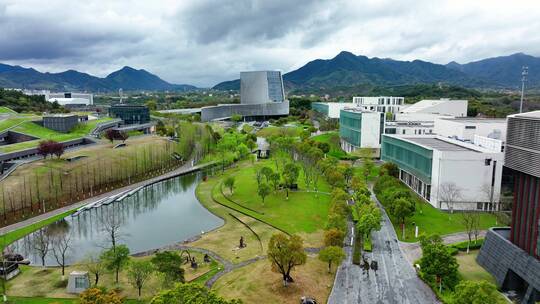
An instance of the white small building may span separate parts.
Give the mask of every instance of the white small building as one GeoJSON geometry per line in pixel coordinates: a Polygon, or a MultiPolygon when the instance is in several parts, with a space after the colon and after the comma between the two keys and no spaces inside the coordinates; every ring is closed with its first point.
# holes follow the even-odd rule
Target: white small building
{"type": "Polygon", "coordinates": [[[468,100],[455,100],[443,98],[436,100],[422,100],[415,103],[403,109],[400,113],[422,113],[444,115],[448,115],[456,117],[467,117],[468,100]]]}
{"type": "Polygon", "coordinates": [[[475,136],[485,137],[503,141],[504,142],[506,138],[506,132],[507,124],[505,118],[498,119],[494,118],[444,118],[440,117],[435,120],[435,133],[442,136],[455,138],[462,141],[474,142],[475,136]]]}
{"type": "Polygon", "coordinates": [[[353,104],[358,107],[360,107],[365,110],[380,112],[387,113],[385,112],[393,113],[397,113],[407,107],[404,102],[404,97],[382,96],[378,96],[376,97],[353,97],[353,104]]]}
{"type": "Polygon", "coordinates": [[[57,102],[61,105],[93,105],[93,94],[81,93],[64,92],[62,93],[50,93],[45,95],[46,99],[50,102],[57,102]]]}
{"type": "Polygon", "coordinates": [[[341,146],[344,151],[351,152],[361,148],[367,148],[376,149],[377,153],[381,143],[381,138],[384,128],[384,113],[364,110],[357,107],[350,108],[346,108],[340,111],[340,130],[339,128],[341,146]]]}
{"type": "Polygon", "coordinates": [[[488,211],[499,210],[502,172],[504,161],[504,153],[457,140],[435,135],[411,136],[386,135],[382,136],[381,159],[385,161],[395,163],[399,168],[399,178],[422,198],[437,208],[448,210],[483,210],[488,211]]]}

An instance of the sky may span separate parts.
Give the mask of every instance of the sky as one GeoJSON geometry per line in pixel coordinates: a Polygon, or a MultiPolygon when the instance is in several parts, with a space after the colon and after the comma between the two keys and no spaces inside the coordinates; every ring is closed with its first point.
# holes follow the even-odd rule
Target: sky
{"type": "Polygon", "coordinates": [[[500,0],[319,0],[214,0],[151,0],[99,0],[0,0],[0,62],[34,68],[43,72],[59,72],[72,69],[102,77],[126,65],[151,72],[172,83],[210,87],[221,81],[238,78],[240,71],[261,69],[291,71],[314,59],[330,59],[343,50],[359,55],[402,60],[418,59],[444,64],[453,61],[462,63],[521,52],[540,57],[540,1],[500,0]]]}

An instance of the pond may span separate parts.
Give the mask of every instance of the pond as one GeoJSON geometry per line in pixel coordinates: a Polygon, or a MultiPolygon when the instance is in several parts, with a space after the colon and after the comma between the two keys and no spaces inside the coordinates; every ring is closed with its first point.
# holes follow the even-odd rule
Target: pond
{"type": "Polygon", "coordinates": [[[67,265],[83,260],[90,254],[98,254],[105,248],[111,248],[111,239],[108,232],[112,226],[119,226],[117,244],[126,244],[132,253],[136,253],[159,248],[168,245],[183,241],[215,228],[223,224],[223,220],[211,213],[200,204],[195,195],[195,190],[204,173],[198,172],[169,179],[143,188],[132,195],[116,202],[87,210],[74,217],[69,216],[19,240],[10,246],[14,252],[19,253],[30,260],[32,265],[41,265],[41,259],[36,248],[43,247],[39,245],[45,238],[50,243],[46,259],[46,265],[51,266],[57,265],[53,249],[53,240],[57,240],[64,236],[69,239],[70,248],[67,254],[67,265]]]}

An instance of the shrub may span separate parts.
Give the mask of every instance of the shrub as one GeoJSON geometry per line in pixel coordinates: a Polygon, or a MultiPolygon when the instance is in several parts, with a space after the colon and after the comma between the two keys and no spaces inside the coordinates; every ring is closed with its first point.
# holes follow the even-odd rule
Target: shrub
{"type": "Polygon", "coordinates": [[[68,280],[59,280],[55,282],[54,281],[53,287],[56,288],[66,288],[68,283],[68,280]]]}

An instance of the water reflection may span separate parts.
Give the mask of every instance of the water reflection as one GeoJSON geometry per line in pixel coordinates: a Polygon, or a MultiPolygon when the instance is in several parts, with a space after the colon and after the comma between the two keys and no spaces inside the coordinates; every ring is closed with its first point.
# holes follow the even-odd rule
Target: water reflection
{"type": "Polygon", "coordinates": [[[90,253],[96,253],[111,246],[111,240],[106,228],[112,219],[119,224],[119,237],[118,244],[126,244],[132,253],[158,248],[166,245],[185,240],[198,234],[202,231],[208,231],[222,224],[222,220],[209,212],[199,203],[195,196],[195,189],[198,182],[205,173],[200,172],[170,179],[144,188],[119,202],[86,211],[75,217],[71,216],[45,227],[40,231],[30,234],[10,246],[12,250],[31,260],[33,265],[41,265],[41,254],[44,250],[44,235],[51,241],[45,259],[46,265],[57,265],[53,252],[53,241],[62,235],[70,238],[70,246],[66,260],[68,265],[81,260],[90,253]]]}

